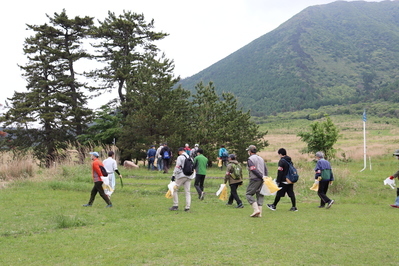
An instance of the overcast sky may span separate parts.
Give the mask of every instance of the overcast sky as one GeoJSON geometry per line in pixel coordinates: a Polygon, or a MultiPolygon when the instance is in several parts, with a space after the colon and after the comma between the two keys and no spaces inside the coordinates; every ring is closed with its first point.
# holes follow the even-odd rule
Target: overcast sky
{"type": "MultiPolygon", "coordinates": [[[[58,1],[51,0],[21,1],[9,1],[0,18],[2,39],[1,44],[1,74],[2,86],[0,100],[2,104],[17,91],[25,91],[26,82],[21,76],[21,72],[17,64],[23,65],[27,62],[22,50],[25,38],[33,35],[33,32],[26,30],[26,24],[40,25],[48,22],[47,14],[53,17],[54,12],[60,13],[64,7],[67,15],[71,18],[75,16],[90,16],[102,21],[110,11],[117,15],[122,14],[123,10],[144,14],[146,21],[154,19],[156,30],[170,34],[165,39],[156,43],[169,59],[173,59],[175,63],[175,75],[184,78],[195,74],[229,55],[259,37],[274,29],[307,7],[335,2],[331,0],[203,0],[199,1],[187,0],[138,0],[122,1],[118,0],[106,1],[78,0],[58,1]]],[[[91,108],[98,108],[97,104],[91,104],[91,108]]]]}

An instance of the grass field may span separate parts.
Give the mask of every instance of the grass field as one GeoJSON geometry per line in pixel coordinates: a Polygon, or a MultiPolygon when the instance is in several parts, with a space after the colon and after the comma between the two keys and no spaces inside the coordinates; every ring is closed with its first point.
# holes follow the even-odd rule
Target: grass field
{"type": "MultiPolygon", "coordinates": [[[[372,168],[359,172],[363,167],[363,141],[361,131],[345,120],[340,126],[343,134],[337,146],[340,152],[348,154],[346,160],[339,159],[332,161],[336,179],[329,194],[336,202],[331,209],[318,209],[319,200],[315,192],[309,190],[313,180],[311,157],[298,153],[303,144],[296,139],[295,133],[299,127],[307,125],[300,123],[289,130],[275,125],[270,127],[268,137],[270,146],[260,153],[267,161],[270,175],[274,177],[277,170],[276,149],[286,147],[302,175],[295,187],[299,212],[289,212],[290,202],[287,197],[281,200],[275,212],[265,209],[262,218],[250,218],[251,210],[244,197],[247,182],[238,191],[246,204],[244,209],[235,209],[217,198],[215,193],[222,182],[223,172],[215,168],[209,169],[205,185],[206,196],[204,201],[199,201],[193,192],[192,208],[190,212],[168,210],[173,201],[164,197],[171,176],[156,172],[149,172],[144,169],[134,170],[120,169],[125,177],[123,189],[119,185],[112,198],[114,208],[105,208],[105,203],[98,195],[93,207],[85,208],[81,205],[87,203],[92,185],[89,164],[77,166],[61,166],[50,171],[40,170],[34,178],[26,178],[6,183],[0,191],[1,210],[0,223],[0,265],[267,265],[398,265],[399,257],[396,249],[398,209],[390,208],[396,196],[396,191],[384,185],[382,181],[397,170],[398,162],[390,155],[398,146],[396,136],[399,129],[394,125],[377,125],[368,131],[372,168]]],[[[180,209],[184,208],[184,193],[179,193],[180,209]]],[[[266,197],[266,203],[271,203],[274,197],[266,197]]]]}

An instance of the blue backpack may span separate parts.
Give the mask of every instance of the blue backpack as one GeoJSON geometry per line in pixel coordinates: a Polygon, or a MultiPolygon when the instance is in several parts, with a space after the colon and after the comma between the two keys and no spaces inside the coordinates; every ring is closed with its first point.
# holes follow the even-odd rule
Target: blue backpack
{"type": "Polygon", "coordinates": [[[289,166],[288,172],[286,178],[292,183],[296,183],[298,181],[299,177],[298,173],[296,169],[293,165],[293,164],[289,162],[284,159],[282,160],[286,161],[289,166]]]}
{"type": "Polygon", "coordinates": [[[170,157],[170,155],[168,151],[166,149],[163,154],[163,158],[165,159],[169,159],[170,157]]]}
{"type": "Polygon", "coordinates": [[[229,155],[228,151],[225,149],[222,151],[222,156],[223,158],[227,158],[229,155]]]}

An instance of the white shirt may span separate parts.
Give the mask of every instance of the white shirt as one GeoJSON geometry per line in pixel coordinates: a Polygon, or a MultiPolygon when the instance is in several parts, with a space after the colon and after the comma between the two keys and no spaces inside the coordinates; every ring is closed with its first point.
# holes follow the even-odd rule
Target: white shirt
{"type": "Polygon", "coordinates": [[[116,169],[117,171],[117,164],[115,160],[111,157],[109,157],[103,161],[104,166],[108,173],[111,174],[115,172],[116,169]]]}

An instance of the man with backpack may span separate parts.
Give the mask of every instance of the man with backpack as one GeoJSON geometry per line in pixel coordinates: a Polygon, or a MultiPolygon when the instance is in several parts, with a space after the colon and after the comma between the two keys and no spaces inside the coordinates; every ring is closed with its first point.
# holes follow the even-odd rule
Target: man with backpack
{"type": "Polygon", "coordinates": [[[90,152],[92,163],[92,176],[94,184],[93,189],[92,187],[90,198],[88,203],[83,205],[85,207],[90,207],[92,206],[96,196],[98,192],[100,195],[104,200],[107,204],[106,208],[107,207],[112,207],[112,204],[109,198],[105,193],[103,187],[103,182],[102,178],[106,173],[103,174],[100,168],[100,166],[104,167],[103,163],[99,160],[99,153],[97,152],[90,152]]]}
{"type": "Polygon", "coordinates": [[[163,148],[161,150],[160,154],[162,158],[163,162],[163,166],[164,172],[162,173],[168,173],[170,163],[172,156],[172,152],[170,148],[168,147],[167,143],[164,143],[163,148]]]}
{"type": "Polygon", "coordinates": [[[264,182],[263,177],[268,175],[268,171],[264,159],[257,155],[257,149],[255,145],[251,145],[245,150],[247,150],[249,157],[247,162],[247,166],[249,171],[249,182],[246,193],[246,197],[249,203],[253,208],[253,212],[249,217],[261,217],[262,212],[262,208],[264,200],[264,196],[260,192],[261,189],[264,182]],[[254,195],[257,195],[255,200],[254,195]]]}
{"type": "Polygon", "coordinates": [[[280,158],[278,165],[278,169],[276,181],[277,185],[282,188],[276,193],[275,199],[273,204],[267,204],[268,208],[275,211],[278,203],[283,196],[287,193],[291,200],[292,206],[289,211],[298,211],[296,204],[296,200],[294,190],[294,184],[287,177],[289,170],[289,164],[292,164],[291,158],[287,154],[286,150],[283,148],[281,148],[277,151],[280,158]]]}
{"type": "Polygon", "coordinates": [[[204,200],[204,182],[206,175],[206,170],[208,162],[208,159],[203,155],[203,151],[202,149],[198,149],[197,151],[197,155],[194,159],[194,168],[196,171],[195,181],[194,186],[196,189],[200,200],[204,200]]]}
{"type": "Polygon", "coordinates": [[[182,186],[184,187],[185,195],[186,200],[185,211],[189,211],[190,210],[191,200],[191,191],[190,193],[191,179],[189,173],[184,174],[185,170],[184,171],[185,167],[186,159],[190,160],[192,159],[188,156],[183,147],[179,147],[178,152],[179,156],[177,158],[176,163],[171,180],[176,182],[176,189],[174,189],[173,196],[173,206],[168,209],[172,211],[177,211],[178,209],[178,189],[181,185],[182,186]]]}
{"type": "Polygon", "coordinates": [[[230,195],[228,200],[227,205],[232,205],[234,200],[235,200],[237,204],[236,208],[243,208],[244,206],[241,200],[238,195],[237,190],[238,186],[242,185],[243,183],[242,171],[242,167],[236,159],[236,157],[234,154],[230,154],[228,158],[228,163],[225,176],[224,183],[225,185],[228,181],[230,188],[230,195]]]}
{"type": "Polygon", "coordinates": [[[218,154],[219,160],[223,161],[222,162],[222,166],[221,164],[220,168],[222,171],[223,165],[226,166],[227,166],[228,158],[229,155],[227,149],[226,150],[225,145],[221,145],[221,149],[220,147],[218,154]]]}

